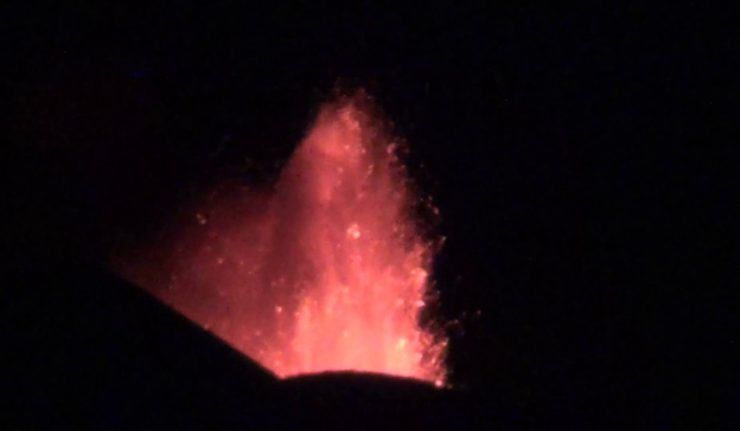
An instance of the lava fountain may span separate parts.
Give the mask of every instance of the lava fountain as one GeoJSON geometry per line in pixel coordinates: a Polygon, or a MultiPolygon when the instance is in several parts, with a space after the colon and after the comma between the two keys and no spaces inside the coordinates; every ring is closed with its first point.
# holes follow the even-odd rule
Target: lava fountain
{"type": "Polygon", "coordinates": [[[398,146],[377,115],[367,108],[366,96],[345,97],[323,106],[310,130],[287,163],[274,187],[267,191],[241,187],[212,195],[177,231],[168,247],[160,246],[159,265],[150,253],[146,263],[127,264],[127,275],[184,314],[283,377],[299,374],[343,370],[374,372],[426,380],[441,386],[445,378],[444,357],[446,340],[435,326],[422,322],[422,313],[434,294],[430,278],[433,254],[439,243],[422,234],[416,213],[421,201],[414,195],[405,169],[398,156],[398,146]]]}

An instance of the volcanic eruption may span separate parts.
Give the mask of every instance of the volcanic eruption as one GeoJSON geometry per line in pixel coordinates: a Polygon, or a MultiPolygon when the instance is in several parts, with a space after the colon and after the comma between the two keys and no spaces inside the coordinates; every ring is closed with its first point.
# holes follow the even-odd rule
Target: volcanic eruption
{"type": "Polygon", "coordinates": [[[447,341],[430,319],[422,319],[423,311],[435,297],[430,276],[434,252],[442,242],[423,233],[417,214],[420,207],[437,211],[414,194],[405,168],[398,155],[399,143],[369,104],[367,96],[362,93],[341,97],[322,106],[312,126],[285,166],[275,184],[268,189],[244,185],[226,188],[199,203],[199,208],[176,227],[169,243],[156,246],[157,252],[128,260],[124,273],[176,309],[283,377],[309,373],[344,370],[381,373],[420,379],[442,385],[445,378],[444,355],[447,341]]]}

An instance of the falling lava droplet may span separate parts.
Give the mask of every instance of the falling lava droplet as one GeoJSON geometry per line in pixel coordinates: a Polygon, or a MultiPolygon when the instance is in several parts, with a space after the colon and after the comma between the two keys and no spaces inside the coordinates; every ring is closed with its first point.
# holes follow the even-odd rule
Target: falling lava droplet
{"type": "Polygon", "coordinates": [[[324,105],[308,134],[288,162],[273,190],[244,196],[232,194],[208,208],[208,224],[199,212],[196,225],[179,231],[174,242],[178,253],[172,253],[165,270],[169,280],[177,280],[177,287],[167,289],[129,273],[158,296],[200,324],[208,322],[209,330],[282,376],[338,370],[366,371],[415,378],[443,385],[445,377],[444,356],[447,341],[439,331],[420,323],[420,314],[432,296],[429,276],[434,252],[433,242],[420,233],[414,210],[417,201],[409,187],[406,171],[396,154],[397,146],[378,118],[367,109],[367,99],[362,93],[324,105]]]}

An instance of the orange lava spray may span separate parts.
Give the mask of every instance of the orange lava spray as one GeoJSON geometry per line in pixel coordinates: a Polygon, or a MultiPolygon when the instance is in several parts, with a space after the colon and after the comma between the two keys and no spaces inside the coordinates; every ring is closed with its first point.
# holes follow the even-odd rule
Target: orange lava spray
{"type": "Polygon", "coordinates": [[[430,275],[436,243],[422,235],[415,213],[418,202],[410,187],[405,168],[397,156],[397,144],[376,115],[366,108],[366,96],[345,97],[322,107],[312,127],[283,170],[273,190],[228,194],[198,213],[188,229],[180,229],[164,267],[168,275],[157,282],[137,276],[131,276],[168,303],[281,376],[340,370],[375,372],[426,380],[442,386],[445,378],[444,357],[447,339],[430,325],[421,323],[420,315],[433,297],[430,275]]]}

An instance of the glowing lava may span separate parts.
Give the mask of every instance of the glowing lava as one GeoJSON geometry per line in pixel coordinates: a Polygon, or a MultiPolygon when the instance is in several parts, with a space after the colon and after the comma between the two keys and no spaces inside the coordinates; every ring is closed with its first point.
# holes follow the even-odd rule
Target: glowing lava
{"type": "Polygon", "coordinates": [[[286,166],[272,191],[238,190],[220,195],[208,202],[186,227],[180,228],[163,264],[165,275],[152,276],[153,271],[129,271],[129,275],[167,302],[281,376],[336,370],[369,371],[416,378],[441,384],[446,376],[443,361],[446,341],[436,330],[420,323],[420,314],[432,296],[429,276],[435,245],[420,233],[415,215],[418,202],[410,190],[406,172],[396,153],[397,146],[377,118],[362,107],[366,100],[361,95],[324,105],[311,129],[286,166]]]}

